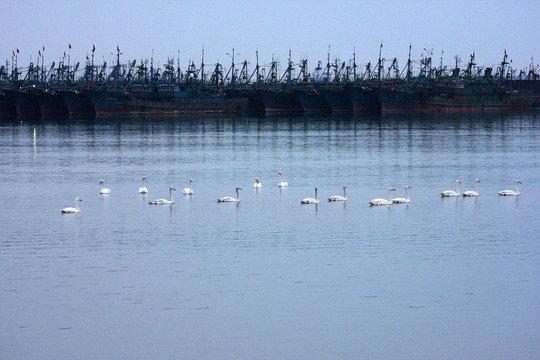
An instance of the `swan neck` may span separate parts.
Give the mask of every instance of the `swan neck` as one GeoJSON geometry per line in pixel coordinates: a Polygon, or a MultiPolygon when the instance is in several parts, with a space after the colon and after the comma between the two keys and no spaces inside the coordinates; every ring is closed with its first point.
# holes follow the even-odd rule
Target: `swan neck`
{"type": "Polygon", "coordinates": [[[520,194],[519,193],[518,183],[516,181],[516,193],[520,194]]]}
{"type": "Polygon", "coordinates": [[[80,209],[78,206],[78,202],[79,201],[75,200],[75,207],[77,210],[81,210],[80,209]]]}
{"type": "Polygon", "coordinates": [[[475,182],[475,192],[478,193],[477,182],[475,182]]]}
{"type": "Polygon", "coordinates": [[[460,194],[459,193],[459,183],[456,182],[456,193],[460,194]]]}
{"type": "Polygon", "coordinates": [[[318,200],[318,191],[316,187],[315,190],[315,200],[318,200]]]}
{"type": "Polygon", "coordinates": [[[346,192],[346,187],[344,187],[344,198],[346,198],[347,197],[346,192]]]}
{"type": "Polygon", "coordinates": [[[391,191],[389,188],[388,193],[388,201],[391,202],[392,202],[391,195],[391,191]]]}
{"type": "Polygon", "coordinates": [[[169,189],[170,197],[170,201],[173,202],[173,196],[172,189],[169,189]]]}
{"type": "Polygon", "coordinates": [[[409,200],[410,200],[408,189],[409,188],[405,188],[406,194],[406,199],[409,200]]]}
{"type": "Polygon", "coordinates": [[[236,193],[238,201],[240,199],[239,192],[238,188],[237,190],[236,188],[236,193]]]}

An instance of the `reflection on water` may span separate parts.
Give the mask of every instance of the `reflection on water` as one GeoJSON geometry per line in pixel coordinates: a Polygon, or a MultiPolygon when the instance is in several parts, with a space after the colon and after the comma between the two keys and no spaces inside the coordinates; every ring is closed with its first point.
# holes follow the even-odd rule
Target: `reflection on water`
{"type": "Polygon", "coordinates": [[[0,207],[0,299],[2,306],[0,359],[52,358],[313,358],[436,358],[521,358],[538,358],[539,246],[537,240],[540,172],[537,113],[515,115],[495,114],[371,117],[336,116],[181,118],[126,117],[52,121],[18,121],[0,123],[0,207]],[[411,186],[411,203],[371,208],[368,202],[393,186],[402,198],[406,184],[411,186]],[[457,178],[463,191],[473,189],[473,179],[481,179],[478,198],[441,198],[440,191],[452,189],[457,178]],[[217,204],[217,197],[234,194],[235,186],[243,187],[240,204],[217,204]],[[167,197],[170,185],[178,189],[173,205],[152,206],[147,201],[167,197]],[[520,197],[499,197],[496,192],[512,187],[516,178],[523,182],[520,197]],[[79,215],[59,213],[78,196],[84,199],[79,215]],[[319,205],[300,205],[300,199],[313,196],[313,187],[318,187],[319,205]],[[340,193],[346,183],[348,202],[327,202],[328,196],[340,193]],[[98,180],[103,178],[113,193],[100,196],[98,180]],[[142,175],[147,178],[148,196],[137,193],[142,175]],[[193,178],[194,196],[180,194],[193,178]],[[278,188],[280,170],[289,188],[278,188]],[[252,188],[257,177],[264,188],[252,188]]]}

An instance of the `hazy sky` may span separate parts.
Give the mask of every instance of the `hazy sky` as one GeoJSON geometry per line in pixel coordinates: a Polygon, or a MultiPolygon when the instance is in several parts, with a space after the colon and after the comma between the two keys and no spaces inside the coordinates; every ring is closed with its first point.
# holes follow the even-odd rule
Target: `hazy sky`
{"type": "Polygon", "coordinates": [[[255,51],[259,50],[260,64],[269,63],[272,55],[285,62],[290,48],[294,62],[308,56],[311,70],[315,67],[318,60],[326,61],[329,44],[332,58],[351,59],[354,47],[358,65],[377,60],[380,44],[383,43],[382,54],[387,59],[397,57],[401,68],[405,65],[410,43],[414,59],[419,59],[423,49],[433,49],[434,61],[438,66],[442,50],[445,64],[453,64],[455,55],[459,55],[465,63],[470,53],[475,52],[478,65],[493,65],[501,61],[505,48],[517,69],[527,67],[534,56],[535,65],[540,62],[540,0],[490,1],[293,1],[274,0],[270,1],[144,1],[140,0],[120,1],[54,1],[2,0],[0,7],[0,21],[2,32],[0,39],[0,61],[11,60],[12,50],[20,49],[19,64],[25,66],[31,55],[34,60],[39,50],[45,47],[46,64],[58,60],[71,43],[71,61],[83,61],[95,43],[97,60],[111,60],[118,44],[124,59],[148,59],[154,53],[155,64],[163,64],[167,57],[176,57],[179,50],[182,68],[192,59],[199,65],[203,44],[205,49],[205,63],[230,63],[229,53],[235,48],[238,62],[245,59],[255,63],[255,51]]]}

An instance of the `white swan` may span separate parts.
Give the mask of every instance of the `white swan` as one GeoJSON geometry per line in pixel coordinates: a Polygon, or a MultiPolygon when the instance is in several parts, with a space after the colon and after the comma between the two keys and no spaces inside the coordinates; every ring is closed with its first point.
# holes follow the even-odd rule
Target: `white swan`
{"type": "Polygon", "coordinates": [[[260,182],[258,178],[256,178],[255,183],[253,185],[254,188],[262,188],[262,184],[260,182]]]}
{"type": "Polygon", "coordinates": [[[348,187],[345,185],[344,184],[343,189],[344,194],[343,196],[337,195],[332,196],[328,198],[328,201],[347,201],[346,188],[348,187]]]}
{"type": "Polygon", "coordinates": [[[176,190],[172,185],[169,189],[170,200],[164,199],[158,199],[150,201],[149,204],[159,205],[168,204],[173,204],[174,202],[172,191],[176,191],[176,190]]]}
{"type": "Polygon", "coordinates": [[[391,191],[395,191],[395,189],[391,187],[389,187],[388,190],[388,199],[378,198],[374,199],[369,202],[371,206],[386,205],[392,205],[393,203],[391,197],[391,191]]]}
{"type": "Polygon", "coordinates": [[[139,188],[138,193],[145,194],[149,193],[148,192],[148,189],[146,188],[145,183],[146,177],[145,179],[144,175],[142,179],[143,183],[142,187],[139,188]]]}
{"type": "Polygon", "coordinates": [[[189,180],[190,184],[189,188],[184,188],[183,193],[185,195],[193,195],[194,193],[192,187],[192,179],[189,180]]]}
{"type": "Polygon", "coordinates": [[[239,190],[242,190],[242,188],[238,187],[236,187],[236,194],[237,198],[229,197],[230,196],[218,198],[217,201],[218,202],[240,202],[239,190]]]}
{"type": "Polygon", "coordinates": [[[315,188],[315,198],[306,198],[301,200],[301,204],[317,204],[319,203],[318,196],[318,190],[319,189],[315,188]]]}
{"type": "Polygon", "coordinates": [[[101,185],[100,194],[107,194],[111,193],[111,190],[109,188],[105,188],[104,185],[104,181],[102,180],[100,180],[99,184],[101,185]]]}
{"type": "Polygon", "coordinates": [[[393,198],[392,201],[394,203],[410,203],[410,198],[408,190],[412,188],[410,186],[406,186],[405,189],[406,194],[406,198],[393,198]]]}
{"type": "Polygon", "coordinates": [[[456,180],[456,191],[450,190],[448,190],[441,192],[441,196],[443,197],[447,197],[460,196],[461,194],[460,195],[458,184],[462,182],[458,180],[456,180]]]}
{"type": "Polygon", "coordinates": [[[282,179],[282,173],[280,170],[278,173],[280,176],[280,182],[278,183],[278,187],[288,187],[288,182],[283,182],[282,179]]]}
{"type": "Polygon", "coordinates": [[[477,186],[478,183],[482,183],[481,182],[479,179],[475,179],[474,184],[475,190],[473,191],[465,191],[463,194],[464,197],[472,197],[479,196],[479,194],[477,186]]]}
{"type": "Polygon", "coordinates": [[[82,202],[82,199],[79,197],[78,196],[75,200],[75,207],[67,207],[61,210],[62,213],[80,213],[81,211],[79,207],[78,208],[78,203],[79,201],[82,202]]]}
{"type": "Polygon", "coordinates": [[[498,194],[501,196],[519,196],[520,194],[518,187],[518,184],[521,184],[522,182],[518,180],[515,182],[516,186],[516,190],[515,192],[511,190],[504,190],[499,192],[498,194]]]}

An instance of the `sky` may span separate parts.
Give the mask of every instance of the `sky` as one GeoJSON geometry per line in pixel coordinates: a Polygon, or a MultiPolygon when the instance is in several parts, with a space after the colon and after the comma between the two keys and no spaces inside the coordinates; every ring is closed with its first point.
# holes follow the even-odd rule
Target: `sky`
{"type": "Polygon", "coordinates": [[[260,64],[268,64],[274,56],[285,70],[289,49],[296,64],[307,56],[311,71],[320,59],[325,64],[329,48],[332,61],[337,58],[346,61],[352,58],[355,51],[357,64],[376,63],[380,49],[384,59],[397,58],[401,69],[406,65],[410,45],[413,59],[417,60],[427,52],[433,52],[434,64],[438,65],[442,56],[444,65],[453,66],[457,54],[465,65],[473,51],[479,66],[497,66],[506,50],[514,68],[528,68],[533,56],[535,65],[540,63],[540,0],[490,1],[402,1],[285,1],[279,0],[225,1],[153,1],[133,0],[58,1],[2,0],[0,7],[0,62],[11,61],[12,51],[19,49],[18,64],[26,67],[31,57],[35,61],[39,51],[45,47],[45,62],[59,61],[71,43],[70,62],[83,62],[95,43],[97,61],[112,61],[118,45],[122,61],[154,58],[154,65],[163,65],[167,58],[180,56],[180,65],[184,68],[192,61],[200,65],[203,46],[206,64],[220,63],[229,65],[233,47],[236,63],[247,59],[253,68],[258,50],[260,64]]]}

